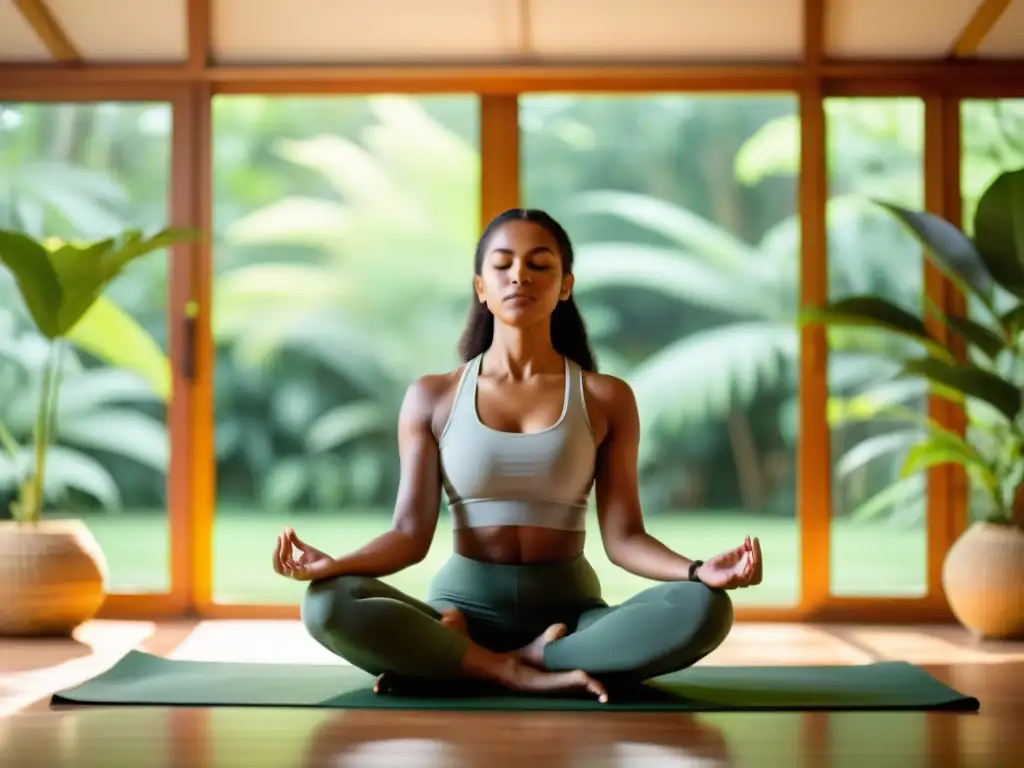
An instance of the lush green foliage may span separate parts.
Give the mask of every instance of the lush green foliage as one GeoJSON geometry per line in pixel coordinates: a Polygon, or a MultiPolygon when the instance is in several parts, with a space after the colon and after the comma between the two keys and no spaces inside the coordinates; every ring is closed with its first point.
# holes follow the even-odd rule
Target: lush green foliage
{"type": "Polygon", "coordinates": [[[950,462],[962,465],[988,500],[988,520],[1007,522],[1013,521],[1015,497],[1024,478],[1024,420],[1021,415],[1024,380],[1024,169],[1002,172],[980,197],[974,215],[972,237],[940,217],[885,202],[879,204],[905,225],[923,247],[929,260],[970,300],[967,317],[951,316],[932,305],[917,315],[876,294],[849,295],[803,313],[803,321],[838,327],[879,329],[913,341],[920,353],[900,360],[897,378],[926,380],[933,393],[968,406],[970,429],[965,439],[939,424],[887,403],[867,411],[867,417],[907,418],[922,425],[903,466],[904,475],[950,462]],[[957,359],[936,328],[963,342],[969,353],[966,359],[957,359]]]}

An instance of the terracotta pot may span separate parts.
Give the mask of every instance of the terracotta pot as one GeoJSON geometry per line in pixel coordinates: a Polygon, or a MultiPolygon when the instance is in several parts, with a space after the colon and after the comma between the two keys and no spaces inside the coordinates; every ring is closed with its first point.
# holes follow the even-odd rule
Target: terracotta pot
{"type": "Polygon", "coordinates": [[[1024,636],[1024,530],[1019,525],[978,522],[971,525],[948,551],[943,567],[942,582],[947,600],[954,615],[962,625],[978,638],[993,639],[1010,639],[1024,636]]]}
{"type": "Polygon", "coordinates": [[[97,541],[83,522],[75,520],[57,520],[34,523],[0,522],[0,636],[68,636],[76,628],[96,615],[105,600],[107,564],[97,541]]]}

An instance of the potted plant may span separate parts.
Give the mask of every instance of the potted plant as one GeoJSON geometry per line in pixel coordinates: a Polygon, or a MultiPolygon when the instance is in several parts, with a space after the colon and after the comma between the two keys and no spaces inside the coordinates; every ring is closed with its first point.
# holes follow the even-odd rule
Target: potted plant
{"type": "MultiPolygon", "coordinates": [[[[19,473],[19,494],[11,506],[12,520],[0,522],[0,636],[27,635],[69,635],[76,627],[95,616],[105,600],[107,567],[102,551],[88,528],[80,520],[42,520],[45,501],[47,450],[53,439],[61,382],[63,345],[70,342],[107,358],[112,364],[125,363],[128,353],[114,344],[146,334],[130,317],[102,296],[107,286],[131,261],[191,237],[190,230],[168,229],[149,237],[131,229],[118,236],[84,244],[65,243],[54,240],[37,241],[22,233],[0,229],[0,261],[11,273],[33,326],[49,344],[31,446],[18,446],[9,432],[0,424],[0,444],[19,473]]],[[[141,345],[159,351],[154,342],[146,336],[141,345]]]]}
{"type": "MultiPolygon", "coordinates": [[[[883,330],[912,340],[920,355],[901,360],[900,376],[924,379],[934,394],[965,406],[969,424],[964,436],[921,417],[921,440],[909,450],[902,471],[904,475],[951,462],[963,467],[974,489],[972,503],[981,505],[970,524],[946,554],[942,574],[943,588],[951,610],[960,623],[977,637],[1006,638],[1024,635],[1024,421],[1022,405],[1024,378],[1024,168],[1000,174],[982,195],[975,210],[972,237],[940,217],[879,202],[911,231],[925,251],[926,257],[966,295],[970,308],[967,317],[947,316],[931,305],[920,317],[874,295],[853,295],[802,312],[801,322],[883,330]],[[932,331],[936,321],[964,344],[967,354],[959,359],[932,331]]],[[[893,417],[891,410],[876,415],[893,417]]]]}

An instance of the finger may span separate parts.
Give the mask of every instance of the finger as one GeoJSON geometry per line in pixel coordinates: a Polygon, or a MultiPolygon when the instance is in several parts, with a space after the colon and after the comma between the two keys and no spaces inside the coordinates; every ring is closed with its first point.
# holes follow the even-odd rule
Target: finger
{"type": "Polygon", "coordinates": [[[752,545],[755,561],[754,583],[758,584],[762,581],[763,573],[763,559],[758,537],[754,537],[752,545]]]}
{"type": "Polygon", "coordinates": [[[279,544],[275,543],[272,554],[272,567],[276,573],[283,575],[284,570],[280,558],[280,551],[279,544]]]}
{"type": "Polygon", "coordinates": [[[288,569],[288,561],[284,555],[284,551],[282,545],[282,538],[279,534],[276,544],[275,551],[275,560],[280,573],[287,573],[288,569]]]}
{"type": "Polygon", "coordinates": [[[286,535],[282,534],[281,537],[281,555],[283,567],[289,572],[290,572],[296,568],[297,564],[294,559],[291,545],[286,535]]]}
{"type": "Polygon", "coordinates": [[[284,534],[280,534],[277,541],[278,551],[278,556],[283,568],[288,569],[290,564],[290,559],[286,547],[286,542],[284,534]]]}
{"type": "Polygon", "coordinates": [[[714,557],[710,562],[716,567],[729,568],[734,566],[739,561],[743,554],[742,547],[724,552],[714,557]]]}
{"type": "Polygon", "coordinates": [[[741,578],[742,586],[746,587],[750,586],[751,580],[754,570],[754,562],[752,556],[748,555],[745,561],[744,567],[741,578]]]}
{"type": "Polygon", "coordinates": [[[300,549],[305,549],[306,545],[298,538],[293,528],[289,527],[286,530],[286,535],[291,544],[295,546],[300,549]]]}

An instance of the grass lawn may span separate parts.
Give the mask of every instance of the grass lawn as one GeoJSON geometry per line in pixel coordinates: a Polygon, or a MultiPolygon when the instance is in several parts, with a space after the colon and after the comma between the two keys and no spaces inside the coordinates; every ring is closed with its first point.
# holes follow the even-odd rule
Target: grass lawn
{"type": "MultiPolygon", "coordinates": [[[[300,600],[304,586],[278,576],[271,569],[271,553],[278,532],[291,524],[300,536],[319,548],[336,554],[359,548],[389,525],[388,514],[347,510],[334,516],[310,513],[286,515],[257,511],[220,510],[214,527],[214,594],[220,603],[294,603],[300,600]]],[[[765,560],[765,579],[758,588],[733,592],[737,605],[788,606],[797,602],[799,577],[799,547],[796,521],[791,519],[690,512],[654,517],[648,523],[648,530],[672,548],[687,556],[703,558],[741,543],[744,535],[759,535],[765,560]]],[[[832,593],[839,595],[864,596],[916,596],[924,593],[926,573],[926,535],[923,528],[903,529],[882,523],[854,525],[839,520],[832,527],[832,593]]],[[[130,511],[115,515],[89,515],[84,518],[108,557],[113,592],[163,592],[169,588],[169,527],[165,513],[130,511]]],[[[605,598],[611,602],[623,600],[651,583],[611,565],[601,548],[595,520],[587,544],[587,554],[603,582],[605,598]]],[[[431,575],[451,552],[451,528],[443,514],[433,546],[427,560],[385,580],[416,596],[423,596],[431,575]]]]}

